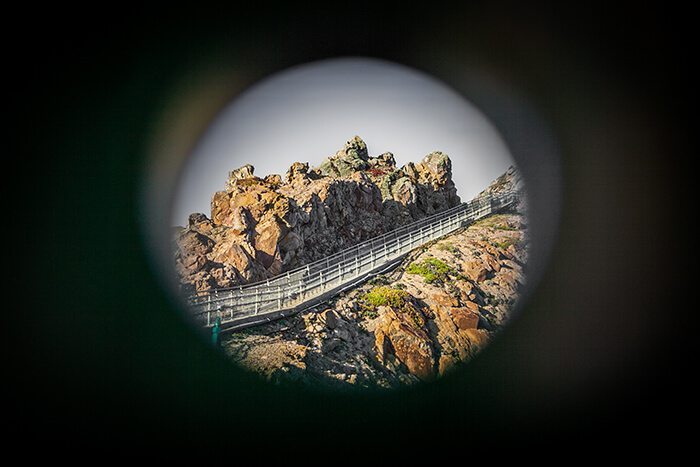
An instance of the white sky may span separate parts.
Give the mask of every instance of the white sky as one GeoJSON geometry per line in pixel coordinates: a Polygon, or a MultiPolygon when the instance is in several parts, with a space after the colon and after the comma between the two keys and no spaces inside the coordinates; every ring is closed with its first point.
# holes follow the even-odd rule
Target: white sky
{"type": "Polygon", "coordinates": [[[346,58],[320,61],[291,68],[266,78],[248,89],[222,111],[204,134],[184,167],[174,200],[172,225],[186,225],[189,213],[202,212],[209,216],[211,195],[224,188],[228,171],[248,163],[255,165],[255,174],[262,177],[271,173],[283,175],[294,161],[308,162],[315,167],[326,157],[335,153],[351,136],[358,135],[367,143],[370,156],[375,156],[388,151],[394,153],[398,167],[410,161],[416,162],[432,151],[439,150],[449,155],[453,164],[453,178],[463,201],[469,200],[514,163],[505,143],[483,114],[456,92],[441,82],[419,71],[389,62],[364,58],[346,58]]]}

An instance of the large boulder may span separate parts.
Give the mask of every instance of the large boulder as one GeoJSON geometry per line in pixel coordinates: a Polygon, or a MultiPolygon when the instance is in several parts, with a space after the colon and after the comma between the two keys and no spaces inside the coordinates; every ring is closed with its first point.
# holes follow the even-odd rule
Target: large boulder
{"type": "Polygon", "coordinates": [[[420,312],[416,309],[413,314],[402,310],[398,311],[390,307],[381,307],[380,314],[381,318],[375,331],[375,344],[379,357],[384,360],[389,353],[393,353],[400,362],[404,364],[410,373],[424,381],[428,381],[436,377],[436,368],[435,353],[431,339],[424,328],[425,320],[416,319],[420,312]]]}

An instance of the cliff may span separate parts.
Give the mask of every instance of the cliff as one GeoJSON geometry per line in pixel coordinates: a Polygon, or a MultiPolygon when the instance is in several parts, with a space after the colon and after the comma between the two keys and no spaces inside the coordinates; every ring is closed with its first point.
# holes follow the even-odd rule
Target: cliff
{"type": "Polygon", "coordinates": [[[258,281],[326,256],[397,227],[459,204],[460,200],[453,182],[450,157],[440,152],[429,153],[422,161],[398,168],[391,152],[374,157],[369,156],[365,142],[356,136],[345,144],[343,148],[312,169],[307,163],[294,162],[283,179],[280,175],[254,176],[254,166],[246,165],[230,172],[224,190],[215,193],[212,198],[210,218],[200,212],[190,215],[187,227],[176,231],[174,242],[175,265],[184,293],[192,293],[258,281]]]}

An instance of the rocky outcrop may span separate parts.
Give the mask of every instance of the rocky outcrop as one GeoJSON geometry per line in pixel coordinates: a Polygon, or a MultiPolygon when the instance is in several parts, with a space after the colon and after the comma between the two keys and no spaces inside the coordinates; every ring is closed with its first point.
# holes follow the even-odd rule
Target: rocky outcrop
{"type": "Polygon", "coordinates": [[[191,214],[188,226],[175,234],[175,262],[185,294],[261,280],[326,256],[397,227],[456,205],[460,202],[452,179],[451,162],[448,156],[439,152],[433,152],[417,163],[398,168],[391,152],[370,158],[365,142],[356,136],[316,168],[310,168],[307,163],[294,162],[284,177],[274,174],[262,178],[255,176],[253,166],[249,164],[230,172],[225,188],[212,196],[210,218],[201,213],[191,214]]]}
{"type": "Polygon", "coordinates": [[[525,190],[524,182],[520,173],[514,166],[510,166],[505,172],[490,184],[486,189],[481,192],[478,196],[482,196],[487,194],[494,195],[502,194],[511,191],[517,191],[523,194],[525,190]]]}
{"type": "Polygon", "coordinates": [[[342,388],[395,388],[430,380],[450,372],[472,359],[510,318],[524,280],[523,269],[527,254],[526,221],[520,213],[509,213],[491,216],[414,252],[397,269],[339,297],[322,307],[307,313],[231,335],[222,345],[236,362],[276,382],[292,380],[314,385],[322,384],[342,388]]]}

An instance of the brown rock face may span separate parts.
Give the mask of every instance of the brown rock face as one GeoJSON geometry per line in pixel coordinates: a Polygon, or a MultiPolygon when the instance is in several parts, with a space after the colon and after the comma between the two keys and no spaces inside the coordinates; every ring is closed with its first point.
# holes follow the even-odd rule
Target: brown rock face
{"type": "Polygon", "coordinates": [[[309,163],[294,162],[290,167],[287,173],[286,178],[287,183],[298,182],[302,182],[308,179],[309,163]]]}
{"type": "Polygon", "coordinates": [[[432,301],[439,306],[454,307],[459,305],[457,298],[449,294],[447,294],[441,291],[441,292],[433,294],[431,296],[432,301]]]}
{"type": "Polygon", "coordinates": [[[435,377],[435,355],[431,339],[421,324],[416,322],[408,313],[394,310],[386,306],[381,321],[375,331],[376,347],[378,352],[383,358],[391,350],[401,362],[406,365],[409,372],[424,381],[429,381],[435,377]]]}
{"type": "Polygon", "coordinates": [[[261,280],[324,257],[402,225],[456,205],[460,202],[451,178],[451,162],[445,154],[436,152],[430,154],[420,162],[398,169],[391,152],[370,158],[365,142],[355,136],[340,150],[316,168],[310,169],[307,163],[296,162],[288,169],[284,182],[279,175],[269,175],[262,179],[254,175],[254,167],[249,164],[230,172],[225,189],[214,194],[211,203],[211,220],[199,213],[191,215],[187,228],[178,234],[192,239],[177,241],[176,260],[182,285],[191,292],[261,280]],[[195,240],[194,233],[207,236],[207,242],[195,240]],[[205,253],[199,243],[209,245],[205,253]],[[222,270],[212,275],[210,268],[222,270]],[[205,259],[194,260],[199,255],[205,259]]]}
{"type": "Polygon", "coordinates": [[[450,315],[451,313],[452,320],[458,329],[462,330],[471,329],[476,329],[478,325],[479,319],[479,315],[465,307],[464,308],[454,307],[449,310],[450,315]]]}

